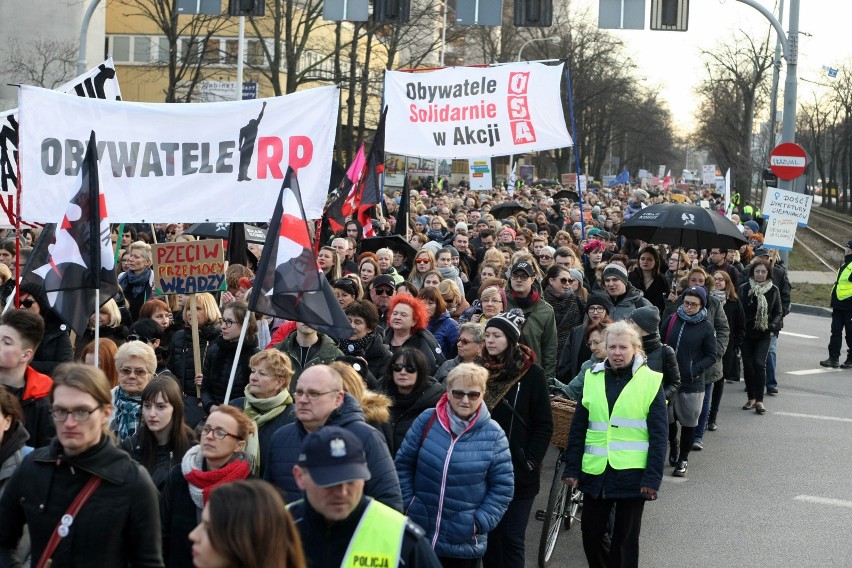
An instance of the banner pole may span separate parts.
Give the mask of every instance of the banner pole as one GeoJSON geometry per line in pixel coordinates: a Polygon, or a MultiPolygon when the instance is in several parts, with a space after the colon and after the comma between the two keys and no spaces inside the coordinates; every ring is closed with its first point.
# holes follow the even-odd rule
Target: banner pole
{"type": "Polygon", "coordinates": [[[577,188],[578,200],[580,208],[580,214],[581,230],[584,237],[585,235],[585,216],[583,212],[583,198],[582,191],[580,159],[576,129],[572,89],[570,75],[570,70],[566,68],[566,78],[570,117],[574,151],[575,164],[577,176],[577,188]]]}
{"type": "Polygon", "coordinates": [[[114,265],[118,265],[119,261],[119,254],[121,250],[121,242],[123,238],[123,234],[125,225],[125,223],[120,223],[118,229],[118,237],[115,248],[114,257],[114,265]]]}
{"type": "Polygon", "coordinates": [[[95,313],[94,330],[95,334],[94,341],[94,366],[99,368],[99,350],[100,330],[99,332],[100,324],[99,318],[100,298],[100,288],[98,287],[95,291],[95,313]]]}
{"type": "MultiPolygon", "coordinates": [[[[202,373],[202,369],[200,353],[199,334],[197,312],[197,301],[196,294],[189,294],[189,300],[191,316],[191,327],[192,343],[194,367],[194,374],[196,376],[202,373]]],[[[196,384],[196,394],[198,399],[201,400],[201,386],[196,384]]]]}
{"type": "Polygon", "coordinates": [[[241,350],[243,346],[246,333],[246,329],[248,324],[251,311],[247,309],[243,322],[234,360],[231,369],[227,388],[223,404],[227,405],[231,397],[236,370],[240,357],[241,350]]]}

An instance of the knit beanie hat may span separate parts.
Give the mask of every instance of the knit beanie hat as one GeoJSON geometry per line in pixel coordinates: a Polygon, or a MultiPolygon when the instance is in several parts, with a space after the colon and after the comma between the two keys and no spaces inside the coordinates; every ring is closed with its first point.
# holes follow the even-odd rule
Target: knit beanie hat
{"type": "Polygon", "coordinates": [[[660,314],[658,309],[654,305],[650,306],[646,306],[636,309],[630,314],[629,319],[631,320],[644,331],[652,335],[658,332],[660,321],[660,314]]]}
{"type": "Polygon", "coordinates": [[[516,231],[510,227],[509,226],[505,226],[500,230],[499,234],[501,235],[506,232],[510,233],[513,239],[514,239],[516,235],[516,231]]]}
{"type": "Polygon", "coordinates": [[[760,228],[757,222],[752,220],[750,220],[745,223],[744,222],[744,226],[748,227],[755,233],[759,232],[760,228]]]}
{"type": "Polygon", "coordinates": [[[611,314],[613,310],[613,304],[608,294],[601,291],[594,291],[589,297],[586,303],[587,308],[593,306],[602,306],[606,309],[608,314],[611,314]]]}
{"type": "Polygon", "coordinates": [[[702,286],[694,286],[688,288],[683,292],[683,296],[690,295],[699,297],[701,301],[701,306],[702,308],[706,307],[707,301],[707,293],[706,289],[702,286]]]}
{"type": "Polygon", "coordinates": [[[485,328],[495,327],[503,332],[509,340],[511,344],[517,344],[520,339],[521,331],[525,322],[525,317],[522,311],[518,308],[514,308],[508,312],[501,313],[487,320],[485,328]]]}
{"type": "Polygon", "coordinates": [[[582,284],[584,280],[584,276],[582,272],[578,269],[569,269],[569,273],[571,274],[571,277],[578,281],[582,284]]]}
{"type": "Polygon", "coordinates": [[[626,268],[619,264],[611,263],[605,267],[601,278],[605,281],[609,277],[613,277],[617,278],[622,281],[625,285],[628,284],[628,274],[626,268]]]}

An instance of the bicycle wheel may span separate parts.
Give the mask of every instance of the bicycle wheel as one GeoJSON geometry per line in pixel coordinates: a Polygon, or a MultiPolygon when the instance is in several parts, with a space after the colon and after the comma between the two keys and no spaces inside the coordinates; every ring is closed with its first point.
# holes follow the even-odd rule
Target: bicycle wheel
{"type": "Polygon", "coordinates": [[[544,512],[543,523],[538,556],[538,564],[539,568],[545,568],[552,557],[562,526],[569,493],[568,489],[562,482],[561,477],[563,461],[557,460],[556,466],[549,494],[546,511],[544,512]]]}

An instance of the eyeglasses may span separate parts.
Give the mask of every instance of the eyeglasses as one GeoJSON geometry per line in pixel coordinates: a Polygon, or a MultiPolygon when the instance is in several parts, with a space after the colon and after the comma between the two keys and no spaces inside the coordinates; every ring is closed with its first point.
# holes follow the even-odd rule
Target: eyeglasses
{"type": "Polygon", "coordinates": [[[541,260],[549,260],[553,258],[552,256],[548,255],[539,255],[538,259],[539,258],[541,260]]]}
{"type": "Polygon", "coordinates": [[[120,374],[124,376],[144,376],[148,374],[147,369],[141,368],[136,368],[122,367],[119,371],[120,374]]]}
{"type": "Polygon", "coordinates": [[[150,343],[154,340],[151,338],[137,334],[130,334],[126,337],[128,342],[135,341],[141,341],[145,343],[150,343]]]}
{"type": "Polygon", "coordinates": [[[684,301],[683,304],[686,307],[694,308],[695,307],[700,307],[702,303],[698,302],[688,301],[684,301]]]}
{"type": "Polygon", "coordinates": [[[588,312],[594,312],[592,313],[602,312],[606,312],[606,308],[602,306],[589,306],[587,309],[588,312]]]}
{"type": "Polygon", "coordinates": [[[419,258],[414,261],[418,264],[427,264],[431,262],[428,258],[419,258]]]}
{"type": "Polygon", "coordinates": [[[28,309],[30,308],[36,303],[34,299],[28,298],[20,301],[20,305],[24,308],[28,309]]]}
{"type": "Polygon", "coordinates": [[[221,322],[221,326],[224,327],[229,327],[238,323],[234,320],[228,319],[223,319],[221,322]]]}
{"type": "Polygon", "coordinates": [[[228,432],[222,428],[214,428],[208,425],[204,425],[201,430],[202,435],[206,436],[212,432],[215,438],[219,440],[222,440],[229,436],[234,438],[238,440],[244,439],[228,432]]]}
{"type": "Polygon", "coordinates": [[[102,408],[102,404],[92,409],[78,408],[70,410],[58,407],[55,407],[49,410],[49,412],[55,422],[61,423],[65,422],[68,416],[71,415],[75,422],[85,422],[89,420],[92,413],[102,408]]]}
{"type": "Polygon", "coordinates": [[[513,273],[510,277],[515,280],[525,281],[529,279],[531,277],[527,273],[523,273],[519,272],[520,273],[513,273]]]}
{"type": "Polygon", "coordinates": [[[392,368],[394,372],[399,372],[404,371],[408,373],[416,373],[416,368],[412,366],[408,365],[398,364],[392,364],[392,368]]]}
{"type": "Polygon", "coordinates": [[[467,391],[454,389],[450,391],[452,395],[456,400],[462,400],[466,397],[471,401],[475,401],[479,399],[482,393],[478,391],[467,391]]]}
{"type": "Polygon", "coordinates": [[[570,283],[573,284],[576,280],[572,278],[564,277],[558,279],[563,285],[566,284],[570,283]]]}
{"type": "Polygon", "coordinates": [[[457,344],[464,346],[465,346],[472,343],[477,343],[477,342],[464,338],[461,338],[461,337],[457,340],[457,344]]]}
{"type": "Polygon", "coordinates": [[[304,391],[306,390],[297,389],[294,394],[296,399],[303,397],[307,397],[311,401],[317,400],[321,396],[331,393],[336,393],[341,392],[336,390],[321,392],[310,390],[304,391]]]}
{"type": "Polygon", "coordinates": [[[384,287],[380,287],[378,288],[374,288],[374,290],[373,290],[375,294],[380,296],[385,295],[390,296],[394,293],[393,289],[384,287]]]}

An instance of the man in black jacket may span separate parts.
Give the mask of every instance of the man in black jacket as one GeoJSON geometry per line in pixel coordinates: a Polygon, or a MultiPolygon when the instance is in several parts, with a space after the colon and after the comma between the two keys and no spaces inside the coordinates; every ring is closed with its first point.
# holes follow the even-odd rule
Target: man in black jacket
{"type": "Polygon", "coordinates": [[[365,481],[371,478],[364,449],[358,437],[347,430],[333,426],[328,426],[309,434],[303,442],[298,461],[293,470],[298,485],[305,497],[288,506],[300,533],[307,563],[310,568],[336,568],[344,565],[394,568],[398,566],[409,568],[437,568],[441,566],[422,529],[400,513],[364,495],[365,481]]]}
{"type": "Polygon", "coordinates": [[[829,352],[829,358],[820,362],[820,366],[827,367],[848,369],[852,368],[852,239],[846,243],[845,250],[844,264],[838,269],[836,282],[832,290],[831,299],[832,314],[831,335],[828,348],[829,352]],[[840,365],[840,357],[844,328],[846,333],[847,357],[844,363],[840,365]]]}

